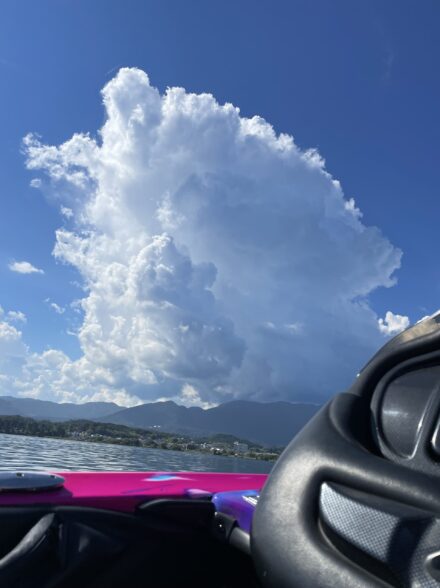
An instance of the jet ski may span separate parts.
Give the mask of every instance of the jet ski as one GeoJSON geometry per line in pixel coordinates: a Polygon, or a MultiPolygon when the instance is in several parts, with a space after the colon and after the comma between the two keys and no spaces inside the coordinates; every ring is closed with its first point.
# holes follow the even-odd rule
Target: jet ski
{"type": "Polygon", "coordinates": [[[351,587],[355,588],[440,587],[440,313],[415,324],[386,344],[358,375],[349,390],[333,397],[289,444],[269,475],[174,472],[7,472],[0,475],[0,586],[8,588],[114,587],[123,586],[161,588],[191,587],[234,588],[250,587],[299,588],[351,587]]]}

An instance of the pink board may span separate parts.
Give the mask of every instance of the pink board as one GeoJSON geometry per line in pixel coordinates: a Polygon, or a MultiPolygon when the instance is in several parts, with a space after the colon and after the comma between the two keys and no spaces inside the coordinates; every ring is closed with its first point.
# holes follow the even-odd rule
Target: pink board
{"type": "Polygon", "coordinates": [[[55,472],[65,479],[64,488],[41,492],[7,492],[0,494],[0,506],[20,506],[42,504],[81,506],[100,508],[128,512],[134,511],[137,505],[148,500],[159,498],[195,498],[218,492],[238,490],[261,489],[267,477],[267,474],[239,474],[217,473],[171,472],[55,472]]]}

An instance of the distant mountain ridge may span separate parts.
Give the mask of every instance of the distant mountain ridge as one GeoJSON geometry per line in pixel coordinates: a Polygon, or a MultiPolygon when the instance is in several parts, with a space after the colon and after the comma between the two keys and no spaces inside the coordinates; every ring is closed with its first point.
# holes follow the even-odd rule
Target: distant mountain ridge
{"type": "Polygon", "coordinates": [[[57,420],[61,421],[73,419],[88,419],[93,420],[108,415],[112,414],[116,411],[122,410],[123,407],[111,402],[90,402],[82,404],[68,403],[59,403],[29,398],[21,398],[9,396],[0,396],[0,415],[15,415],[28,417],[38,419],[57,420]]]}
{"type": "Polygon", "coordinates": [[[317,411],[320,406],[304,403],[274,402],[264,403],[240,400],[231,401],[210,409],[205,410],[198,407],[184,407],[171,401],[148,403],[129,408],[125,408],[110,402],[91,402],[82,404],[66,403],[59,403],[28,398],[20,398],[4,395],[0,400],[0,415],[15,415],[40,419],[63,421],[78,419],[85,419],[124,425],[146,429],[157,428],[162,432],[179,433],[201,437],[218,433],[231,435],[269,446],[285,446],[317,411]]]}
{"type": "Polygon", "coordinates": [[[207,434],[222,433],[229,434],[266,445],[279,446],[285,446],[319,409],[319,405],[307,404],[295,404],[287,402],[279,402],[261,403],[250,401],[236,400],[225,403],[213,408],[205,410],[198,407],[186,407],[178,405],[172,401],[145,404],[121,410],[112,415],[102,417],[98,420],[142,428],[160,427],[163,431],[202,436],[207,434]]]}

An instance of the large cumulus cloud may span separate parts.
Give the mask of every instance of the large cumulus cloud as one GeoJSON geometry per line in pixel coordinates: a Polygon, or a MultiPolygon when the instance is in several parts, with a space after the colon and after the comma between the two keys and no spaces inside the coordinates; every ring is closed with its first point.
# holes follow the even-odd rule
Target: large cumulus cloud
{"type": "Polygon", "coordinates": [[[81,388],[110,395],[125,394],[135,399],[184,398],[190,389],[192,401],[217,402],[234,397],[261,399],[322,399],[347,385],[365,360],[383,341],[376,314],[368,305],[368,296],[375,288],[392,286],[402,254],[374,227],[365,227],[353,200],[345,198],[340,184],[326,171],[323,159],[315,150],[302,151],[290,136],[277,133],[260,117],[244,118],[232,104],[219,105],[211,94],[190,94],[182,88],[170,88],[162,95],[152,86],[147,75],[138,69],[123,69],[102,91],[107,118],[97,137],[78,133],[60,146],[49,146],[30,134],[25,140],[28,169],[44,172],[34,184],[57,195],[65,224],[56,232],[55,257],[77,268],[86,292],[80,304],[84,316],[78,334],[84,356],[76,363],[55,350],[51,368],[46,357],[33,360],[19,380],[24,391],[32,373],[46,374],[41,390],[49,390],[52,378],[67,395],[81,377],[81,388]],[[59,382],[64,369],[64,388],[59,382]]]}

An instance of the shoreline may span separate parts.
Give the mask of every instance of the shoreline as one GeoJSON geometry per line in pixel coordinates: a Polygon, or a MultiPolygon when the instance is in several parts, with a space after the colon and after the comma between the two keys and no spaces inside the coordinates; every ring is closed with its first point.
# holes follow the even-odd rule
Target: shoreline
{"type": "Polygon", "coordinates": [[[134,428],[106,423],[97,423],[93,421],[68,421],[60,422],[44,421],[18,416],[0,416],[0,433],[10,435],[89,443],[106,444],[117,446],[134,447],[186,453],[246,459],[261,461],[275,462],[281,452],[281,448],[274,452],[257,445],[248,445],[231,440],[233,436],[223,435],[214,435],[210,437],[196,438],[174,434],[134,428]],[[234,442],[239,447],[245,445],[247,449],[237,451],[234,446],[234,442]]]}

